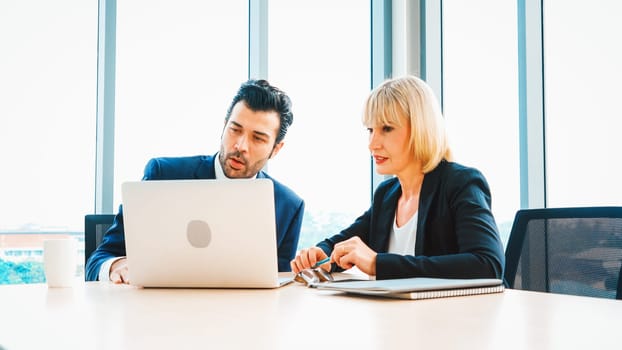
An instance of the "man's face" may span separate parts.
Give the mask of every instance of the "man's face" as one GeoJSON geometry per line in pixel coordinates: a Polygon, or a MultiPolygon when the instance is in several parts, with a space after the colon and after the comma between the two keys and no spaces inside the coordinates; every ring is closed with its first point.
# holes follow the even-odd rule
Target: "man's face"
{"type": "Polygon", "coordinates": [[[275,111],[254,111],[248,108],[244,102],[240,101],[233,108],[229,119],[226,123],[222,134],[219,161],[227,178],[250,178],[254,176],[262,169],[269,159],[275,156],[283,145],[283,141],[274,145],[280,124],[279,114],[275,111]]]}

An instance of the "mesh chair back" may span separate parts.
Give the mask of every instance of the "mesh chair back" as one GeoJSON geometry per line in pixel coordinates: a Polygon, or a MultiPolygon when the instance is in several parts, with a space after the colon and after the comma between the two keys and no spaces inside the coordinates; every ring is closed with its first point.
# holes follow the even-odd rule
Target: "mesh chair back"
{"type": "Polygon", "coordinates": [[[517,211],[506,250],[505,282],[508,288],[586,296],[622,299],[622,207],[586,207],[582,208],[560,208],[528,209],[517,211]]]}
{"type": "Polygon", "coordinates": [[[115,215],[113,214],[90,214],[85,216],[85,229],[84,233],[85,251],[85,264],[91,254],[97,247],[102,240],[104,235],[113,222],[115,215]]]}

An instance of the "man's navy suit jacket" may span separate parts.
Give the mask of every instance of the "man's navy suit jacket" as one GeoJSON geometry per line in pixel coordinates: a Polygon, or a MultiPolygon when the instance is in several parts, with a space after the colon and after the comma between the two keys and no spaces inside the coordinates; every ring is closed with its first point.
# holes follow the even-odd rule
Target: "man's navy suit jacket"
{"type": "MultiPolygon", "coordinates": [[[[304,211],[304,201],[289,188],[268,176],[265,172],[259,171],[257,178],[266,178],[272,180],[274,185],[274,191],[277,243],[278,271],[291,271],[290,262],[295,257],[304,211]]],[[[156,158],[150,160],[145,168],[143,180],[201,179],[216,179],[214,166],[215,156],[194,156],[192,157],[156,158]]],[[[121,205],[112,225],[103,238],[102,242],[91,255],[86,263],[85,270],[87,280],[94,281],[98,279],[100,267],[108,259],[126,255],[123,219],[123,210],[121,205]]]]}

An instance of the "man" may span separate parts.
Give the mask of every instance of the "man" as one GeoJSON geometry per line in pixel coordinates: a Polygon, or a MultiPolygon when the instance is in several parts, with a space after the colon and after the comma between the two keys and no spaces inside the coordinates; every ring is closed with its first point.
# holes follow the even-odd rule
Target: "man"
{"type": "MultiPolygon", "coordinates": [[[[228,109],[222,134],[220,150],[217,154],[210,156],[200,156],[151,159],[145,167],[143,180],[204,179],[269,178],[274,184],[278,264],[279,271],[290,271],[289,261],[294,258],[298,242],[304,209],[304,201],[290,189],[267,175],[261,168],[283,148],[285,134],[293,121],[290,98],[284,93],[264,80],[250,80],[242,84],[228,109]]],[[[86,280],[109,280],[115,283],[129,283],[130,277],[126,258],[122,206],[120,207],[113,224],[106,233],[100,245],[91,255],[86,263],[86,280]]]]}

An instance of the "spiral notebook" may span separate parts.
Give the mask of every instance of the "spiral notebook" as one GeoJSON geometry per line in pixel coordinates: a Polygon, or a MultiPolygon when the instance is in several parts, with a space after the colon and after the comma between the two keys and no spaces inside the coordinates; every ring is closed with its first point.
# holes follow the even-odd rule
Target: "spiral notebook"
{"type": "Polygon", "coordinates": [[[328,282],[318,283],[311,286],[318,289],[344,292],[348,293],[404,299],[425,299],[472,295],[504,292],[504,286],[502,280],[498,279],[457,279],[423,278],[417,278],[395,279],[379,280],[334,282],[328,282]]]}

